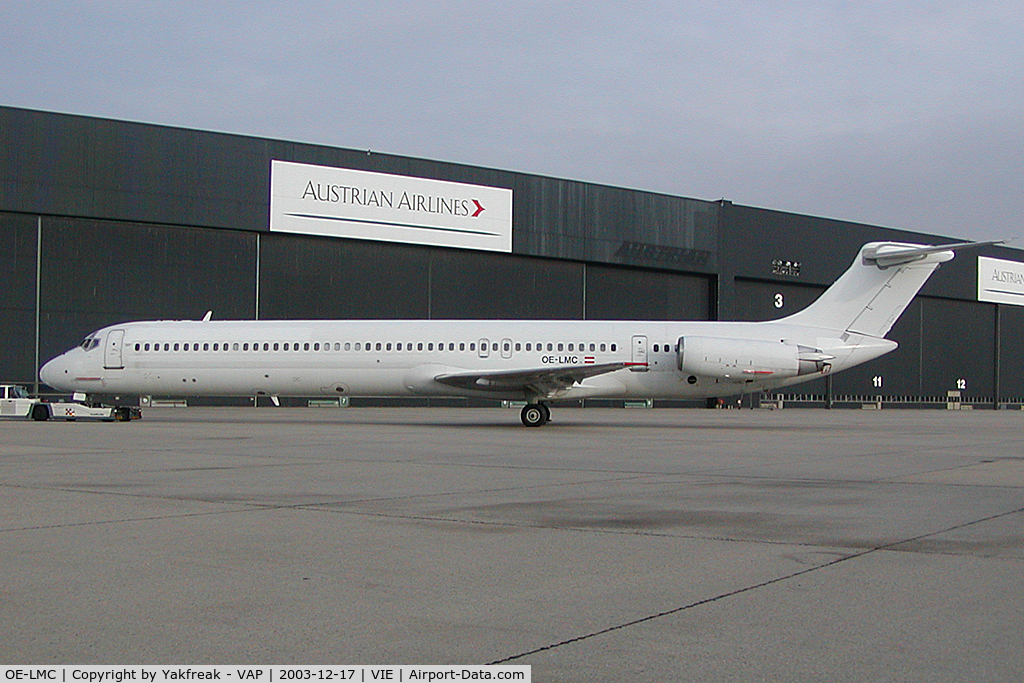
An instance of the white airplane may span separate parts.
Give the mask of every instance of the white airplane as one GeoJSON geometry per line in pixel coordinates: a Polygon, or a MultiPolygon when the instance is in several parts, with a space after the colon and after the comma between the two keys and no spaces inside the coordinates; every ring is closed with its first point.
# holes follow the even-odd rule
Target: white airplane
{"type": "Polygon", "coordinates": [[[438,397],[453,396],[526,400],[520,419],[527,426],[542,426],[551,419],[547,401],[566,398],[693,398],[721,397],[780,388],[846,369],[895,350],[898,344],[884,337],[934,270],[954,257],[954,250],[997,242],[931,246],[877,241],[863,246],[850,268],[808,308],[787,317],[768,322],[554,321],[484,320],[212,321],[209,312],[202,321],[144,321],[113,325],[89,334],[80,345],[44,364],[39,377],[47,385],[67,392],[179,396],[270,396],[276,404],[279,396],[438,397]]]}

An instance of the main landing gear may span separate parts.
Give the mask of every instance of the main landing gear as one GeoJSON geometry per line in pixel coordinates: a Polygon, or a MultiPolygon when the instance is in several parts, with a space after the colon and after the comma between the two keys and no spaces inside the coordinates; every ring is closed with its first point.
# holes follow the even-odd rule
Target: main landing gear
{"type": "Polygon", "coordinates": [[[542,426],[550,420],[550,409],[543,403],[530,403],[523,407],[521,414],[521,419],[524,425],[528,427],[537,427],[542,426]]]}

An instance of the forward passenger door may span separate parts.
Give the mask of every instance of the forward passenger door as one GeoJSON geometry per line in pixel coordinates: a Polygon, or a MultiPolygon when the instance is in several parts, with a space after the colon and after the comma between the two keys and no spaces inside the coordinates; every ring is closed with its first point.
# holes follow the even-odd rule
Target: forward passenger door
{"type": "Polygon", "coordinates": [[[104,354],[104,369],[124,369],[122,353],[123,342],[125,330],[115,329],[108,332],[104,354]]]}

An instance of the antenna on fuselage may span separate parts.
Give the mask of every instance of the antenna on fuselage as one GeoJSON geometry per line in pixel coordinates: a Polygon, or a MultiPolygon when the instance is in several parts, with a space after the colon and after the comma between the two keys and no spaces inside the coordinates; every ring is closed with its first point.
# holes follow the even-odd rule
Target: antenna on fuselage
{"type": "Polygon", "coordinates": [[[212,316],[212,310],[208,310],[202,320],[202,322],[208,322],[211,320],[212,316]]]}

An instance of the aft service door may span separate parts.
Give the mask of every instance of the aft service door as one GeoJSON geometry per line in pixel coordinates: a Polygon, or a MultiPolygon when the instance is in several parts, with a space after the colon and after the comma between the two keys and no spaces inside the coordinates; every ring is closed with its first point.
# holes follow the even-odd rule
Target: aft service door
{"type": "Polygon", "coordinates": [[[632,367],[631,370],[638,372],[647,371],[648,355],[648,341],[646,335],[636,335],[632,337],[632,355],[631,359],[632,363],[643,364],[632,367]]]}
{"type": "Polygon", "coordinates": [[[111,330],[108,334],[105,348],[104,365],[105,369],[123,369],[122,351],[123,341],[125,333],[124,330],[111,330]]]}

